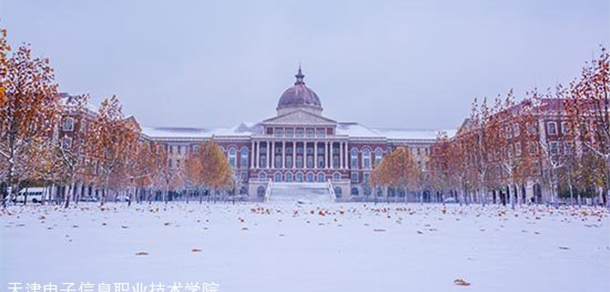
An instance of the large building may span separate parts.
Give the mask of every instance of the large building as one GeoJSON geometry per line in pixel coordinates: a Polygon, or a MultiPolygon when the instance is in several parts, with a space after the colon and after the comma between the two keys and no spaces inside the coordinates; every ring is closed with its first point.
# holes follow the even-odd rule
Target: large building
{"type": "MultiPolygon", "coordinates": [[[[142,127],[144,137],[167,145],[170,153],[170,166],[176,168],[183,166],[189,154],[199,142],[213,138],[222,148],[239,179],[238,194],[251,200],[262,200],[271,184],[298,185],[305,183],[326,184],[338,201],[360,201],[372,197],[372,192],[367,183],[374,167],[396,147],[408,146],[421,168],[425,170],[430,149],[439,131],[422,130],[372,129],[356,122],[339,122],[323,115],[323,109],[321,101],[317,94],[305,84],[303,72],[299,68],[294,85],[285,90],[281,96],[277,105],[277,115],[255,123],[241,123],[235,127],[208,129],[204,128],[142,127]]],[[[404,193],[387,193],[384,189],[375,194],[379,197],[405,196],[404,193]]]]}

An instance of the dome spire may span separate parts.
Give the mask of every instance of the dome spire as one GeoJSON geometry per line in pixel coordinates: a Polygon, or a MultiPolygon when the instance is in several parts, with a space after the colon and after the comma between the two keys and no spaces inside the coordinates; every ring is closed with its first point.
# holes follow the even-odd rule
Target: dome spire
{"type": "Polygon", "coordinates": [[[295,75],[296,79],[295,85],[303,85],[305,84],[303,80],[305,76],[304,75],[302,72],[301,66],[300,62],[299,64],[298,73],[295,75]]]}

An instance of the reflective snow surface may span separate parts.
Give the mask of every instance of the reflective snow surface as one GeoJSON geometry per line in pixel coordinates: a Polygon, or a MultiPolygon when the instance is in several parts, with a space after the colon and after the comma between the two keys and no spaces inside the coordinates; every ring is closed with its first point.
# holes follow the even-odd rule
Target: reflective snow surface
{"type": "Polygon", "coordinates": [[[97,204],[83,204],[67,210],[53,206],[12,206],[0,214],[0,289],[6,292],[9,282],[14,282],[27,283],[91,282],[96,284],[122,282],[136,283],[213,282],[220,284],[218,291],[576,291],[610,291],[610,233],[608,213],[605,209],[583,208],[548,209],[544,207],[522,207],[514,210],[496,206],[476,206],[401,204],[307,204],[203,203],[174,202],[169,204],[138,205],[110,204],[101,209],[97,204]],[[466,288],[453,283],[458,277],[470,283],[466,288]]]}

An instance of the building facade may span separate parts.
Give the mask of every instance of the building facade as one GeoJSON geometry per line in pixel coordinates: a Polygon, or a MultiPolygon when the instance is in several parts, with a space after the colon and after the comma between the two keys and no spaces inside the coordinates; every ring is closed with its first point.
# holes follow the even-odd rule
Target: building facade
{"type": "Polygon", "coordinates": [[[188,155],[199,143],[213,138],[221,147],[238,177],[238,193],[249,200],[262,200],[270,182],[275,183],[329,183],[338,201],[363,201],[372,197],[405,196],[380,190],[376,195],[368,186],[368,181],[374,167],[380,163],[382,158],[398,147],[407,146],[424,172],[430,149],[439,131],[428,130],[372,129],[355,122],[339,122],[323,115],[323,107],[320,99],[314,91],[305,85],[303,72],[299,67],[295,84],[284,91],[276,107],[277,115],[255,123],[243,123],[231,128],[206,129],[202,128],[161,128],[142,127],[142,133],[145,138],[167,145],[169,152],[170,166],[176,168],[184,166],[188,155]]]}

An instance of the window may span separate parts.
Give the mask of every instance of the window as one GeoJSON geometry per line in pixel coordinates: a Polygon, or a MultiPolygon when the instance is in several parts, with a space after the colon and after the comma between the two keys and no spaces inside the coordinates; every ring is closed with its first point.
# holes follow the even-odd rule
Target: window
{"type": "Polygon", "coordinates": [[[336,171],[333,175],[333,180],[336,180],[337,181],[341,179],[341,174],[337,172],[336,171]]]}
{"type": "Polygon", "coordinates": [[[176,162],[176,167],[179,168],[180,166],[180,159],[177,159],[176,162]]]}
{"type": "Polygon", "coordinates": [[[351,155],[349,156],[351,157],[350,162],[351,160],[350,164],[351,168],[357,168],[359,167],[358,162],[358,151],[356,148],[352,148],[350,152],[351,155]]]}
{"type": "Polygon", "coordinates": [[[259,164],[261,168],[265,168],[267,166],[266,164],[267,158],[266,160],[266,155],[260,155],[260,159],[259,164]]]}
{"type": "Polygon", "coordinates": [[[318,182],[324,182],[326,181],[326,177],[324,173],[323,172],[319,172],[321,173],[318,173],[318,182]]]}
{"type": "Polygon", "coordinates": [[[324,155],[318,155],[318,161],[317,159],[318,165],[319,168],[323,168],[325,163],[325,159],[324,155]]]}
{"type": "Polygon", "coordinates": [[[276,172],[274,176],[274,182],[281,182],[282,180],[282,174],[278,172],[276,172]]]}
{"type": "Polygon", "coordinates": [[[285,181],[287,182],[291,182],[293,181],[293,177],[292,173],[289,172],[285,174],[285,181]]]}
{"type": "Polygon", "coordinates": [[[294,130],[292,129],[287,129],[286,132],[286,137],[293,137],[294,133],[294,130]]]}
{"type": "Polygon", "coordinates": [[[312,173],[307,173],[307,182],[314,182],[314,174],[312,173]]]}
{"type": "Polygon", "coordinates": [[[267,176],[265,172],[260,172],[258,176],[260,180],[261,179],[262,180],[267,178],[267,176]]]}
{"type": "Polygon", "coordinates": [[[371,168],[371,151],[367,148],[366,147],[363,151],[363,167],[367,169],[371,168]]]}
{"type": "Polygon", "coordinates": [[[293,164],[293,162],[292,155],[288,155],[290,156],[286,156],[286,167],[288,168],[292,168],[293,164]]]}
{"type": "Polygon", "coordinates": [[[334,188],[334,191],[336,198],[341,198],[342,196],[342,190],[341,188],[337,186],[337,187],[334,188]]]}
{"type": "Polygon", "coordinates": [[[296,174],[296,182],[303,182],[303,173],[300,172],[296,174]]]}
{"type": "Polygon", "coordinates": [[[173,146],[169,146],[169,153],[172,154],[173,154],[173,148],[174,150],[173,146]]]}
{"type": "Polygon", "coordinates": [[[282,137],[284,133],[284,130],[279,128],[275,129],[275,136],[278,137],[282,137]]]}
{"type": "Polygon", "coordinates": [[[261,198],[265,196],[265,188],[263,186],[259,186],[257,189],[257,197],[261,198]]]}
{"type": "Polygon", "coordinates": [[[358,183],[359,179],[358,174],[357,172],[352,172],[350,178],[351,178],[351,182],[356,183],[358,183]]]}
{"type": "Polygon", "coordinates": [[[314,137],[314,130],[312,129],[307,129],[306,132],[307,137],[314,137]]]}
{"type": "Polygon", "coordinates": [[[229,164],[232,166],[236,166],[236,149],[234,147],[230,147],[232,148],[229,148],[229,164]]]}
{"type": "Polygon", "coordinates": [[[244,147],[241,148],[240,161],[240,166],[243,167],[247,167],[248,165],[248,149],[244,147]]]}
{"type": "Polygon", "coordinates": [[[553,155],[558,153],[559,147],[559,142],[554,141],[549,143],[550,153],[553,154],[553,155]]]}
{"type": "Polygon", "coordinates": [[[296,167],[299,168],[303,168],[303,157],[302,155],[298,155],[297,158],[296,163],[296,167]]]}
{"type": "Polygon", "coordinates": [[[325,130],[323,129],[317,129],[317,136],[320,137],[324,137],[325,135],[325,130]]]}
{"type": "Polygon", "coordinates": [[[313,168],[314,166],[314,160],[312,155],[308,155],[307,158],[307,168],[313,168]]]}
{"type": "Polygon", "coordinates": [[[529,145],[529,150],[530,154],[536,154],[537,152],[538,146],[536,142],[530,142],[529,145]]]}
{"type": "Polygon", "coordinates": [[[64,150],[69,150],[72,146],[72,138],[70,137],[64,137],[63,139],[62,146],[64,150]]]}
{"type": "Polygon", "coordinates": [[[521,156],[522,152],[521,151],[521,144],[522,143],[518,142],[514,144],[515,150],[516,157],[517,156],[521,156]]]}
{"type": "Polygon", "coordinates": [[[555,122],[548,122],[548,131],[549,135],[556,135],[557,133],[557,126],[555,122]]]}
{"type": "Polygon", "coordinates": [[[562,134],[567,134],[569,131],[569,126],[568,122],[562,122],[561,125],[561,130],[562,134]]]}
{"type": "Polygon", "coordinates": [[[65,119],[63,127],[64,131],[72,131],[73,129],[74,123],[74,119],[70,117],[69,117],[65,119]]]}
{"type": "Polygon", "coordinates": [[[519,124],[514,124],[513,127],[513,133],[515,137],[518,137],[520,134],[520,128],[519,124]]]}
{"type": "Polygon", "coordinates": [[[351,195],[354,196],[358,196],[359,194],[359,193],[358,189],[354,187],[354,188],[351,189],[351,195]]]}
{"type": "Polygon", "coordinates": [[[274,167],[277,168],[281,168],[282,166],[282,156],[280,155],[276,155],[275,158],[275,163],[274,167]]]}
{"type": "Polygon", "coordinates": [[[301,129],[297,129],[296,132],[296,137],[303,137],[303,130],[301,129]]]}
{"type": "Polygon", "coordinates": [[[82,132],[86,132],[87,128],[87,121],[85,119],[81,119],[80,126],[80,131],[82,132]]]}
{"type": "Polygon", "coordinates": [[[368,173],[364,173],[363,176],[363,182],[365,183],[369,183],[370,178],[370,174],[368,173]]]}

